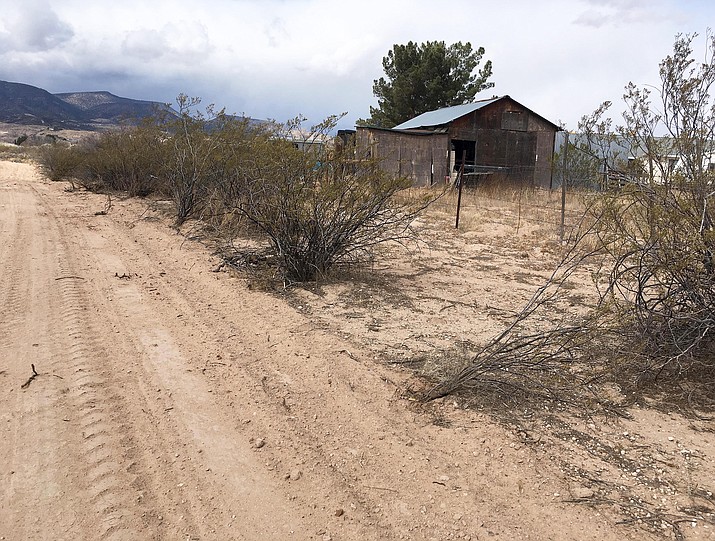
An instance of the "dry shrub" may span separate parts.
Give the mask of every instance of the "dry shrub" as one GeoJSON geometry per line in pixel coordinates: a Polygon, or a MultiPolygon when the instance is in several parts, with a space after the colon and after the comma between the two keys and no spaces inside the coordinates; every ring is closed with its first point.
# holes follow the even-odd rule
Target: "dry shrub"
{"type": "Polygon", "coordinates": [[[131,196],[146,196],[153,193],[165,191],[165,187],[160,183],[165,160],[164,142],[157,127],[148,122],[137,127],[129,127],[103,134],[94,142],[88,142],[84,152],[84,162],[77,174],[82,184],[89,189],[100,190],[122,191],[131,196]]]}
{"type": "Polygon", "coordinates": [[[331,141],[327,136],[333,129],[340,117],[332,117],[303,134],[303,148],[294,148],[294,134],[300,133],[300,118],[283,126],[260,157],[244,163],[246,184],[245,193],[240,197],[237,209],[269,242],[280,261],[285,279],[292,282],[312,281],[327,274],[335,265],[369,260],[375,247],[390,241],[403,243],[415,237],[410,225],[417,216],[438,194],[413,200],[395,197],[409,185],[407,179],[391,177],[383,171],[375,160],[360,157],[358,152],[341,151],[325,143],[331,141]]]}
{"type": "MultiPolygon", "coordinates": [[[[650,91],[628,84],[624,98],[627,106],[619,136],[637,158],[626,187],[612,191],[604,191],[590,198],[585,218],[564,258],[548,282],[534,295],[509,328],[489,342],[464,369],[443,381],[427,395],[432,398],[456,391],[475,390],[488,397],[496,393],[521,401],[535,398],[588,405],[588,395],[605,404],[612,383],[631,399],[648,393],[665,402],[677,401],[692,408],[715,406],[715,221],[711,201],[715,196],[715,174],[710,163],[715,152],[715,111],[709,89],[715,84],[715,35],[709,35],[704,63],[692,59],[693,36],[677,36],[673,53],[660,64],[662,103],[655,107],[650,103],[650,91]],[[564,278],[586,263],[597,270],[594,274],[600,297],[599,305],[582,318],[556,318],[550,326],[536,330],[529,324],[536,312],[558,308],[564,278]],[[669,137],[655,136],[662,128],[669,137]]],[[[609,104],[602,105],[581,127],[610,126],[610,121],[599,121],[609,104]]],[[[597,148],[591,148],[591,156],[597,156],[597,148]]]]}
{"type": "Polygon", "coordinates": [[[715,404],[713,385],[715,378],[715,278],[712,258],[715,236],[703,228],[703,214],[683,190],[635,186],[624,192],[594,194],[580,227],[566,245],[565,254],[555,270],[505,330],[487,343],[469,362],[444,377],[425,395],[429,400],[457,392],[479,397],[484,405],[531,405],[547,401],[591,411],[597,406],[611,410],[647,394],[666,404],[677,403],[690,408],[707,408],[715,404]],[[598,294],[598,304],[582,316],[569,309],[568,279],[576,270],[591,268],[598,294]],[[613,388],[620,390],[620,399],[613,396],[613,388]]]}
{"type": "Polygon", "coordinates": [[[81,148],[75,145],[60,141],[56,141],[52,143],[43,145],[38,148],[36,156],[42,173],[48,178],[53,181],[74,180],[79,174],[85,158],[85,154],[81,148]]]}
{"type": "Polygon", "coordinates": [[[714,401],[712,385],[715,381],[715,276],[714,267],[715,239],[709,214],[685,186],[674,189],[664,186],[634,186],[622,193],[604,196],[599,202],[601,217],[597,234],[607,256],[600,272],[601,284],[601,310],[618,330],[620,338],[611,356],[616,379],[634,390],[649,387],[666,388],[672,396],[685,393],[701,402],[714,401]]]}
{"type": "Polygon", "coordinates": [[[46,177],[52,180],[66,180],[93,191],[122,191],[131,196],[145,196],[157,191],[162,192],[160,181],[165,161],[161,133],[156,126],[148,122],[138,127],[128,127],[106,132],[74,144],[59,140],[37,147],[36,154],[41,170],[46,177]]]}
{"type": "Polygon", "coordinates": [[[466,363],[457,371],[443,378],[426,393],[426,398],[430,400],[454,393],[467,393],[472,397],[478,397],[482,405],[499,408],[506,404],[509,408],[540,405],[545,402],[564,405],[592,407],[594,401],[612,409],[613,404],[596,394],[595,386],[603,377],[597,358],[603,343],[609,335],[593,314],[577,318],[568,308],[568,279],[597,255],[597,251],[584,251],[579,241],[593,233],[583,222],[582,227],[570,241],[559,263],[548,280],[538,289],[505,330],[490,340],[466,363]]]}
{"type": "Polygon", "coordinates": [[[28,149],[23,146],[19,146],[15,144],[0,143],[0,159],[2,160],[16,162],[25,162],[30,161],[32,154],[28,149]]]}

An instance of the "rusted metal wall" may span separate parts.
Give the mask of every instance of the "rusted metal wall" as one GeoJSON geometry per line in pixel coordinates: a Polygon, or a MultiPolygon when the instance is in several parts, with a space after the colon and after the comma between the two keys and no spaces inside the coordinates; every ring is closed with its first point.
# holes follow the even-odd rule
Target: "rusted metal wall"
{"type": "Polygon", "coordinates": [[[528,128],[530,132],[536,133],[537,139],[536,153],[537,157],[535,165],[534,180],[534,185],[538,187],[549,189],[552,187],[552,178],[553,170],[552,163],[556,132],[555,126],[539,116],[532,113],[529,116],[529,124],[528,128]]]}
{"type": "Polygon", "coordinates": [[[535,166],[534,179],[534,185],[543,188],[548,189],[552,189],[552,178],[553,172],[552,161],[554,149],[555,135],[556,132],[552,129],[551,131],[545,130],[536,132],[537,138],[537,143],[536,150],[537,158],[535,166]]]}
{"type": "MultiPolygon", "coordinates": [[[[463,141],[456,145],[462,148],[472,140],[475,144],[476,151],[473,165],[483,179],[491,177],[496,180],[528,186],[551,188],[551,165],[556,129],[554,125],[510,98],[506,97],[452,121],[446,129],[447,133],[424,130],[391,130],[361,127],[357,128],[358,144],[365,148],[371,148],[374,156],[383,160],[383,168],[393,174],[410,178],[415,186],[427,186],[433,183],[440,183],[452,172],[448,157],[455,146],[452,141],[463,141]]],[[[460,158],[453,151],[455,167],[460,158]]]]}
{"type": "Polygon", "coordinates": [[[471,140],[476,142],[476,166],[498,168],[502,176],[507,177],[508,182],[549,188],[551,184],[551,166],[555,129],[553,125],[511,99],[504,99],[453,121],[449,127],[450,139],[471,140]]]}
{"type": "Polygon", "coordinates": [[[414,186],[429,186],[433,184],[442,183],[448,174],[448,135],[443,133],[410,132],[386,130],[366,127],[357,127],[357,145],[361,152],[369,152],[371,156],[380,160],[382,169],[395,176],[409,178],[414,186]]]}

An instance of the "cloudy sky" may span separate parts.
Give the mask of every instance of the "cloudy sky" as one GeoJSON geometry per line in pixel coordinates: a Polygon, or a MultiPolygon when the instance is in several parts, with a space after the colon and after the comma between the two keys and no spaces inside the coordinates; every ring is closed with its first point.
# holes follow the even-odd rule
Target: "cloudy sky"
{"type": "Polygon", "coordinates": [[[341,127],[351,127],[356,119],[369,116],[369,106],[377,104],[372,94],[372,81],[382,75],[381,59],[394,44],[434,40],[471,42],[474,47],[483,46],[493,65],[495,87],[479,97],[507,94],[548,119],[573,129],[581,116],[592,111],[604,100],[611,100],[618,115],[624,86],[630,81],[639,85],[658,84],[658,62],[671,51],[676,33],[701,33],[696,45],[702,55],[707,24],[715,22],[715,2],[708,0],[455,0],[157,0],[0,0],[0,80],[31,84],[53,92],[104,90],[130,98],[172,102],[180,92],[252,117],[284,120],[302,114],[316,123],[329,114],[348,113],[341,127]]]}

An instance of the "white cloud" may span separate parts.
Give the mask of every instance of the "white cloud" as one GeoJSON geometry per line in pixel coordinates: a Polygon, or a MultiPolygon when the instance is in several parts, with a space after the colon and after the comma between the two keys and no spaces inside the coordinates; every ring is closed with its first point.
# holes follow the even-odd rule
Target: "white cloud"
{"type": "Polygon", "coordinates": [[[0,28],[0,44],[4,51],[22,52],[37,51],[48,51],[72,39],[74,33],[70,25],[59,18],[47,1],[39,0],[32,0],[27,2],[18,2],[13,5],[3,9],[4,28],[0,28]]]}
{"type": "Polygon", "coordinates": [[[121,48],[121,52],[129,58],[135,58],[144,61],[149,61],[154,59],[158,59],[165,55],[168,45],[167,41],[160,31],[152,29],[142,29],[128,32],[125,36],[121,48]]]}
{"type": "Polygon", "coordinates": [[[264,32],[270,47],[278,48],[279,47],[290,39],[290,35],[286,28],[285,21],[279,17],[274,17],[264,28],[264,32]]]}
{"type": "Polygon", "coordinates": [[[589,7],[574,20],[575,24],[600,28],[608,26],[637,25],[667,21],[674,17],[674,11],[669,2],[665,2],[661,0],[586,0],[589,7]]]}

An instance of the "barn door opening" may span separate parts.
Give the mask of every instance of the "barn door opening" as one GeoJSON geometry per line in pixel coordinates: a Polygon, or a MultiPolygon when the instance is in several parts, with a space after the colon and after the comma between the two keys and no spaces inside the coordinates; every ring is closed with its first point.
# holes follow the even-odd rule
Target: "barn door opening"
{"type": "Polygon", "coordinates": [[[465,156],[465,171],[472,171],[474,167],[476,159],[476,154],[475,149],[477,141],[461,140],[451,139],[452,150],[454,153],[454,170],[456,171],[461,167],[462,156],[465,156]]]}

